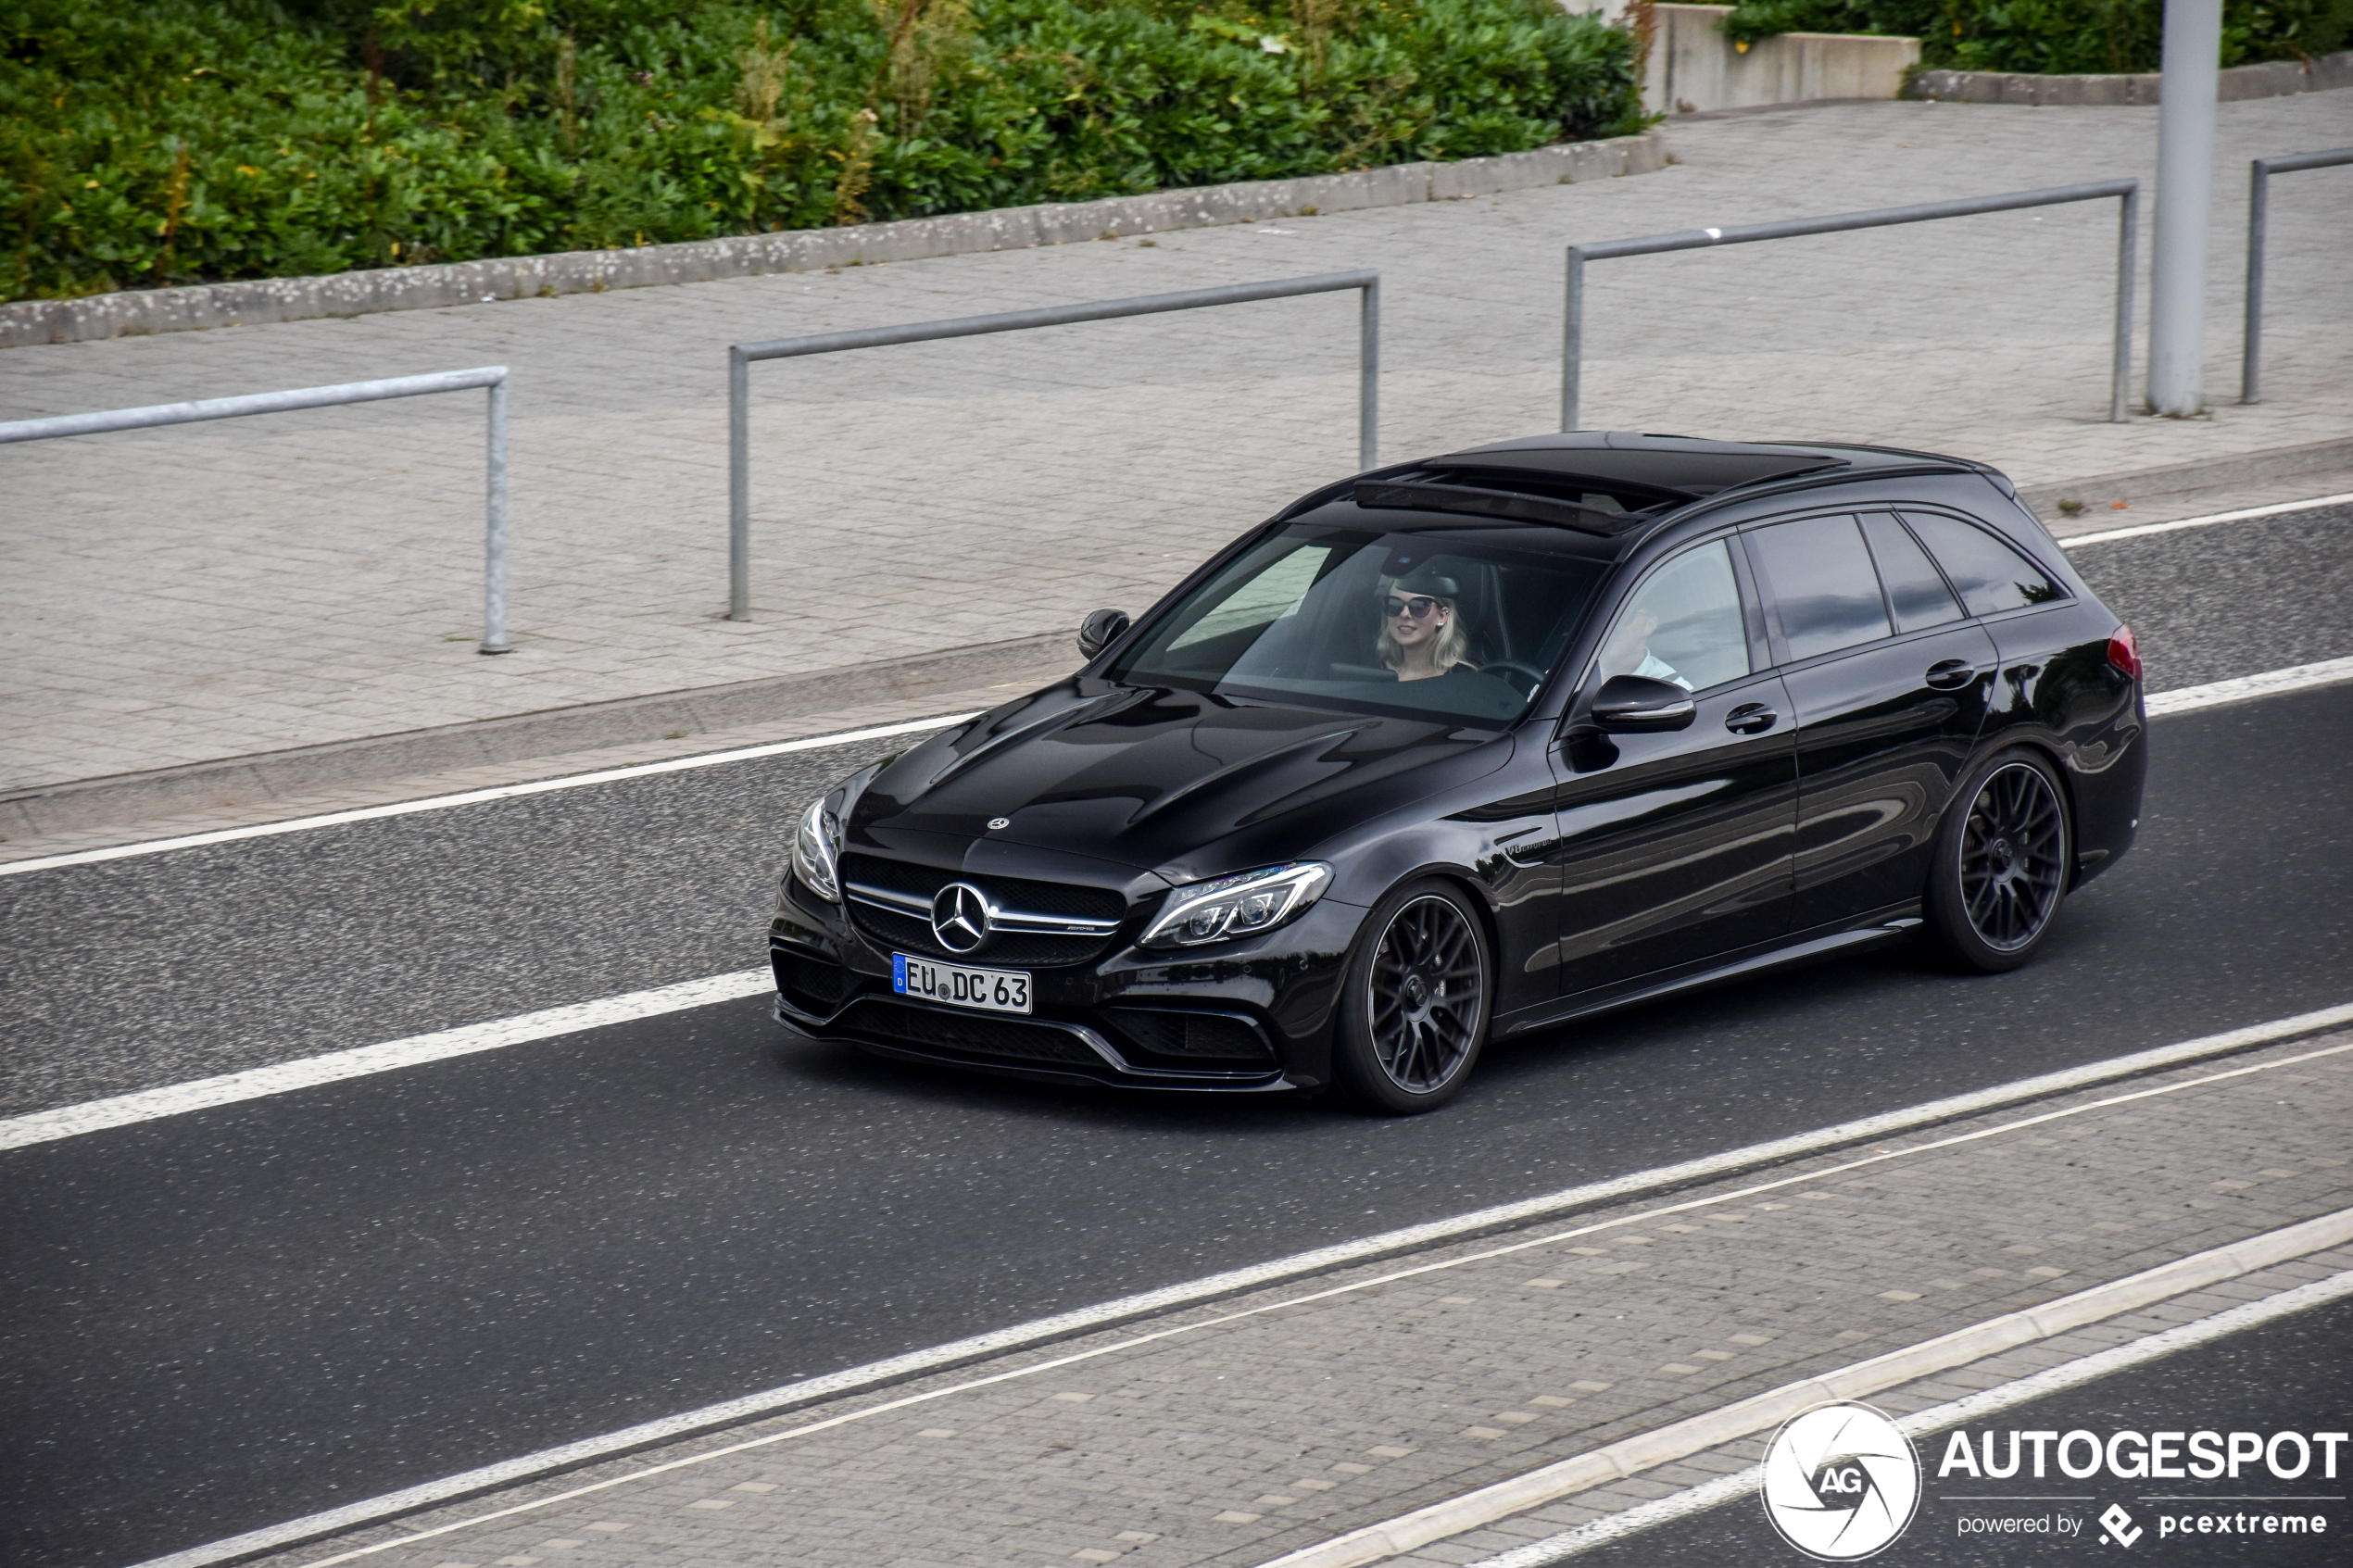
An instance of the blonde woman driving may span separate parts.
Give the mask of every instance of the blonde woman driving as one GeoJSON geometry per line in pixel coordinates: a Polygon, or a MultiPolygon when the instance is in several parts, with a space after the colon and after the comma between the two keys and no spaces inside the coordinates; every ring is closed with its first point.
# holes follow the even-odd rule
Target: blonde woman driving
{"type": "Polygon", "coordinates": [[[1377,658],[1403,682],[1440,677],[1456,669],[1470,671],[1478,668],[1467,661],[1468,634],[1455,608],[1460,586],[1452,576],[1423,571],[1403,577],[1381,579],[1382,627],[1377,645],[1377,658]]]}

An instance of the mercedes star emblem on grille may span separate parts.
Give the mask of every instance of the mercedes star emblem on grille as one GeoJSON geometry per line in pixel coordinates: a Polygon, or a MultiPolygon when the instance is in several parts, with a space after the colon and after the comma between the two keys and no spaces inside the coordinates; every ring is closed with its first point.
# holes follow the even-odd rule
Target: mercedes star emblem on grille
{"type": "Polygon", "coordinates": [[[961,954],[975,951],[987,938],[990,930],[990,915],[985,895],[968,884],[952,883],[940,889],[932,901],[930,922],[935,938],[949,951],[961,954]]]}

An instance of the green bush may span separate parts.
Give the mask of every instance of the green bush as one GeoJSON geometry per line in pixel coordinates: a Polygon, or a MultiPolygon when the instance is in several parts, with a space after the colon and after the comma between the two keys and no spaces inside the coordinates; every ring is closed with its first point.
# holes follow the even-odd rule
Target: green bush
{"type": "MultiPolygon", "coordinates": [[[[1867,33],[1920,37],[1923,65],[1935,69],[2061,74],[2151,71],[2159,68],[2164,0],[1742,0],[1723,27],[1735,41],[1748,42],[1788,31],[1867,33]]],[[[2342,48],[2353,28],[2353,0],[2225,0],[2221,45],[2222,66],[2316,56],[2342,48]]]]}
{"type": "Polygon", "coordinates": [[[667,242],[1523,150],[1553,141],[1618,133],[1640,125],[1629,35],[1535,0],[11,0],[0,18],[0,298],[68,296],[116,288],[667,242]]]}

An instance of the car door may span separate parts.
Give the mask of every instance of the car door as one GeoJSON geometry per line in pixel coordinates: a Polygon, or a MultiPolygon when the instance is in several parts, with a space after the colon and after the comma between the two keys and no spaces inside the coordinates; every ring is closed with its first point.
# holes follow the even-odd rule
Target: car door
{"type": "Polygon", "coordinates": [[[1745,567],[1726,535],[1672,555],[1646,574],[1621,604],[1601,655],[1581,682],[1555,754],[1559,771],[1554,857],[1561,869],[1557,954],[1564,993],[1587,991],[1780,937],[1788,930],[1796,779],[1790,697],[1771,669],[1745,567]],[[1587,709],[1600,684],[1616,674],[1645,674],[1687,687],[1696,710],[1691,725],[1667,733],[1604,735],[1587,722],[1587,709]]]}
{"type": "Polygon", "coordinates": [[[1869,915],[1919,897],[1936,830],[1984,721],[1999,659],[1991,636],[1969,619],[1944,577],[1893,512],[1872,511],[1799,518],[1754,527],[1743,535],[1766,604],[1777,657],[1793,706],[1799,802],[1794,851],[1793,929],[1801,933],[1869,915]]]}

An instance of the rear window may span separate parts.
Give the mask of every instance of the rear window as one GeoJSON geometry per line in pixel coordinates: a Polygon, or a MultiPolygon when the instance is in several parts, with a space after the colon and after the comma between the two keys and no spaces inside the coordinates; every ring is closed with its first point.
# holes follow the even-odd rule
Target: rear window
{"type": "Polygon", "coordinates": [[[2065,591],[2019,551],[1982,528],[1943,514],[1906,512],[1904,520],[1925,545],[1957,590],[1969,613],[1980,616],[2065,598],[2065,591]]]}
{"type": "Polygon", "coordinates": [[[1911,632],[1960,620],[1964,614],[1942,575],[1912,535],[1890,514],[1868,514],[1861,520],[1900,632],[1911,632]]]}

